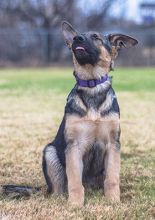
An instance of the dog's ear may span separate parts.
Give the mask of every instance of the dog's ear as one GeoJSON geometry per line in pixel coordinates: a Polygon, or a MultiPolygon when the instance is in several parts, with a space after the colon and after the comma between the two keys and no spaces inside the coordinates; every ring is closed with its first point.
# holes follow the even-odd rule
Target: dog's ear
{"type": "Polygon", "coordinates": [[[129,36],[121,34],[111,34],[107,36],[109,37],[108,38],[109,40],[111,45],[117,47],[115,48],[120,49],[124,47],[127,48],[129,48],[136,45],[137,43],[138,45],[138,41],[135,39],[129,36]]]}
{"type": "Polygon", "coordinates": [[[118,53],[119,50],[123,48],[129,48],[136,45],[137,43],[138,45],[138,41],[135,39],[129,36],[121,34],[112,34],[108,35],[108,38],[110,43],[112,47],[112,58],[116,59],[115,58],[117,57],[118,53]]]}
{"type": "Polygon", "coordinates": [[[77,35],[77,31],[72,27],[72,25],[65,21],[64,20],[61,24],[61,28],[64,39],[68,47],[71,48],[73,42],[73,38],[77,35]]]}

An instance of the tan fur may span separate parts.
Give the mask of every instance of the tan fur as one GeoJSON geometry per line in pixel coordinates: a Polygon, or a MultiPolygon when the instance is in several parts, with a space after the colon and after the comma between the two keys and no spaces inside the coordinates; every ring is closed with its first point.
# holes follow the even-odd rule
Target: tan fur
{"type": "Polygon", "coordinates": [[[112,59],[116,59],[116,58],[118,55],[118,49],[114,46],[112,46],[112,55],[111,53],[112,59]]]}
{"type": "Polygon", "coordinates": [[[66,127],[65,131],[66,139],[69,140],[75,140],[79,143],[86,146],[83,149],[83,146],[79,147],[80,152],[81,151],[85,151],[85,149],[87,145],[91,145],[96,139],[98,142],[104,142],[104,140],[109,143],[112,138],[110,134],[113,132],[118,132],[119,128],[119,119],[117,114],[113,114],[111,118],[111,116],[107,116],[106,118],[101,118],[99,113],[98,113],[94,111],[89,111],[86,116],[81,118],[82,117],[68,115],[66,121],[66,127]]]}
{"type": "Polygon", "coordinates": [[[76,59],[75,58],[74,53],[73,56],[74,69],[76,73],[77,75],[78,73],[79,78],[83,79],[87,79],[102,78],[100,77],[104,75],[108,72],[105,71],[107,70],[102,67],[98,65],[95,66],[95,67],[89,64],[87,64],[83,66],[79,65],[76,59]]]}
{"type": "Polygon", "coordinates": [[[102,46],[100,46],[99,49],[101,53],[100,56],[100,61],[98,62],[98,66],[100,66],[105,69],[105,70],[107,74],[110,70],[111,57],[107,50],[102,46]]]}

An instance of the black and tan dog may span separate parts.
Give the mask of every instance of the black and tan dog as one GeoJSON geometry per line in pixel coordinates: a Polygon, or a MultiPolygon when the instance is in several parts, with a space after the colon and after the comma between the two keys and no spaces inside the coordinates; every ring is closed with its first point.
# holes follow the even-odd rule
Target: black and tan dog
{"type": "MultiPolygon", "coordinates": [[[[105,196],[109,199],[120,201],[119,175],[120,169],[120,141],[119,108],[115,94],[112,88],[111,79],[108,74],[112,67],[113,61],[117,56],[120,49],[124,47],[128,48],[137,44],[137,40],[121,34],[112,34],[105,36],[96,32],[89,32],[81,34],[75,30],[68,22],[62,22],[62,32],[66,43],[72,52],[74,67],[74,75],[77,82],[75,86],[70,93],[67,99],[67,103],[65,107],[65,113],[59,129],[54,141],[46,146],[43,153],[43,171],[48,187],[48,191],[58,195],[68,190],[69,196],[69,202],[74,205],[78,206],[82,206],[84,202],[84,187],[90,187],[103,188],[105,196]]],[[[32,193],[41,189],[36,187],[9,185],[1,185],[0,189],[3,193],[8,194],[17,193],[17,196],[28,196],[32,193]]]]}
{"type": "Polygon", "coordinates": [[[119,106],[111,82],[111,78],[107,75],[111,69],[113,61],[117,56],[120,49],[124,47],[128,48],[137,44],[137,40],[121,34],[112,34],[105,36],[96,32],[79,33],[68,23],[64,21],[62,24],[62,30],[63,36],[67,45],[71,50],[73,56],[74,70],[74,75],[77,83],[68,96],[63,119],[54,141],[46,146],[43,153],[43,169],[49,192],[56,194],[60,194],[66,191],[69,193],[69,202],[74,205],[81,206],[84,202],[84,187],[93,186],[104,189],[104,194],[106,198],[120,201],[119,172],[120,174],[120,139],[119,106]]]}

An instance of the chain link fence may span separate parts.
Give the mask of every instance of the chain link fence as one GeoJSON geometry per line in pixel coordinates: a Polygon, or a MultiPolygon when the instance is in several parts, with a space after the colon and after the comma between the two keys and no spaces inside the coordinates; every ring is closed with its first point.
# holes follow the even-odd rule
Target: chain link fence
{"type": "MultiPolygon", "coordinates": [[[[54,63],[59,64],[71,63],[71,57],[70,52],[66,46],[61,35],[60,30],[54,29],[49,31],[45,29],[36,29],[28,28],[24,29],[4,28],[0,30],[0,66],[10,66],[14,65],[21,66],[39,66],[50,65],[54,63]]],[[[114,32],[127,34],[138,39],[139,43],[137,47],[126,50],[122,50],[118,59],[116,63],[120,66],[150,66],[155,65],[155,29],[151,28],[144,29],[142,28],[122,29],[114,29],[110,28],[104,31],[104,33],[110,33],[114,32]]]]}

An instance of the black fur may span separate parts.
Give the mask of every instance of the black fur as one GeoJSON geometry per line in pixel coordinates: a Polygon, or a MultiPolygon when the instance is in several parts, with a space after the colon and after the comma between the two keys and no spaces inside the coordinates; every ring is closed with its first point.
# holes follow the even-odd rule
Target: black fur
{"type": "Polygon", "coordinates": [[[63,165],[61,166],[65,166],[65,156],[64,152],[66,148],[66,142],[64,133],[65,125],[65,118],[64,116],[60,126],[57,134],[54,140],[51,144],[53,146],[57,146],[56,148],[57,154],[61,164],[63,165]]]}
{"type": "Polygon", "coordinates": [[[94,66],[99,60],[99,56],[100,52],[99,51],[95,46],[91,38],[87,38],[83,33],[82,35],[84,39],[82,42],[79,42],[77,39],[79,38],[75,38],[72,45],[72,49],[75,55],[76,59],[80,65],[84,65],[89,63],[90,64],[94,66]],[[85,48],[85,52],[77,51],[76,48],[78,46],[83,46],[85,48]]]}
{"type": "Polygon", "coordinates": [[[83,102],[87,109],[93,108],[93,109],[97,110],[105,100],[106,98],[106,91],[104,94],[101,90],[101,92],[94,95],[86,93],[86,92],[80,89],[81,90],[78,90],[77,94],[83,102]]]}
{"type": "Polygon", "coordinates": [[[111,96],[113,100],[112,101],[112,105],[109,107],[110,108],[105,111],[102,111],[101,114],[102,117],[106,117],[105,116],[110,114],[111,113],[117,113],[120,117],[120,110],[117,99],[115,95],[115,93],[113,89],[111,88],[109,91],[110,94],[111,92],[111,96]]]}
{"type": "Polygon", "coordinates": [[[105,42],[102,41],[103,45],[109,53],[110,55],[112,51],[112,49],[111,45],[108,38],[108,37],[105,36],[105,38],[104,36],[105,42]]]}
{"type": "Polygon", "coordinates": [[[17,199],[18,199],[22,197],[29,197],[31,194],[41,190],[41,187],[29,187],[31,186],[13,185],[10,184],[6,185],[2,185],[2,187],[1,185],[2,193],[6,195],[11,195],[12,198],[17,199]]]}
{"type": "Polygon", "coordinates": [[[77,86],[75,86],[71,91],[67,99],[67,103],[65,107],[65,114],[76,114],[80,116],[81,117],[85,116],[86,114],[85,110],[84,110],[79,106],[78,106],[76,102],[77,90],[77,86]]]}
{"type": "Polygon", "coordinates": [[[82,117],[86,115],[86,112],[82,109],[76,104],[76,98],[77,96],[80,98],[87,110],[91,108],[98,110],[101,105],[102,105],[106,98],[108,91],[111,91],[111,94],[114,95],[115,95],[112,88],[110,84],[109,87],[103,91],[103,90],[98,93],[94,94],[88,93],[81,89],[76,85],[72,90],[67,99],[67,103],[65,109],[65,113],[76,114],[77,114],[82,117]]]}

